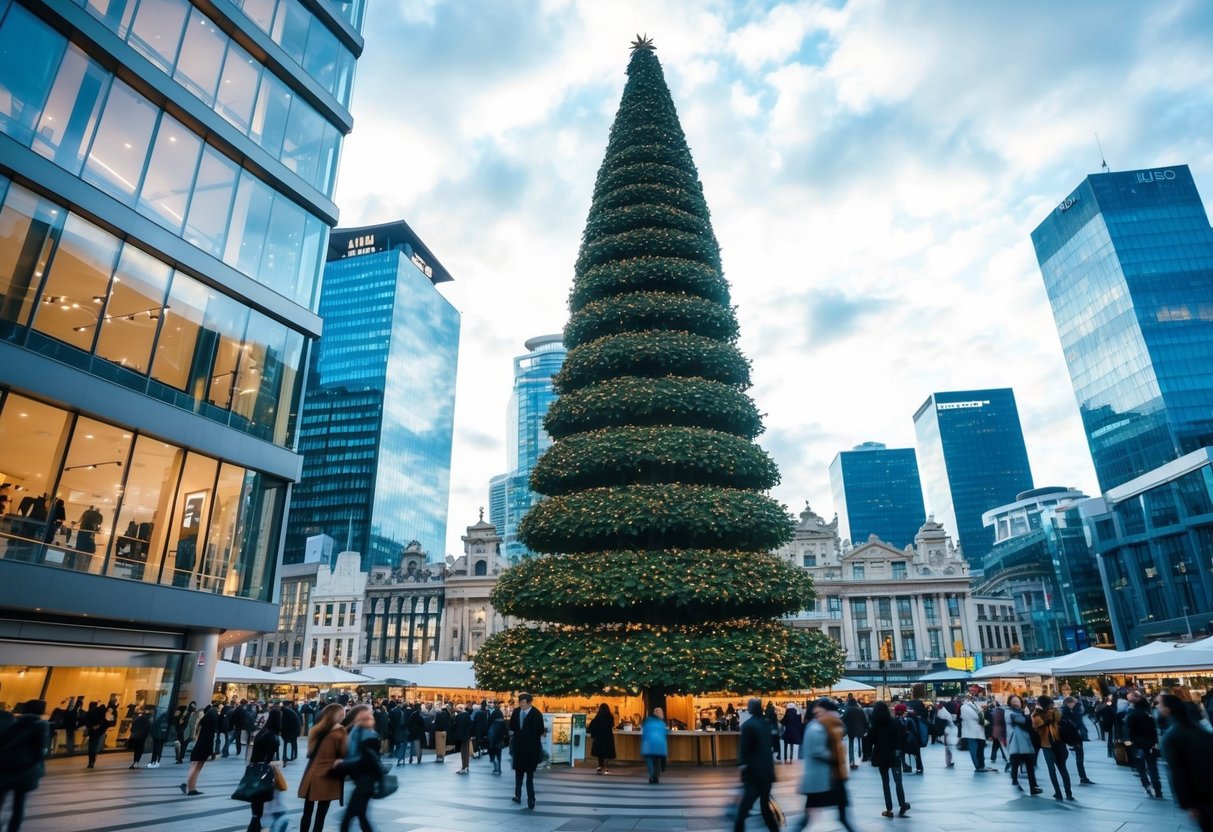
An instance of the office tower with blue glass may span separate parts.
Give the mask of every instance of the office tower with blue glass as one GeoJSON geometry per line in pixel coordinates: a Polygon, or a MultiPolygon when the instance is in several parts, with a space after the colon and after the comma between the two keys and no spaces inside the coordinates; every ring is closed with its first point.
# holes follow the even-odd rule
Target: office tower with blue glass
{"type": "Polygon", "coordinates": [[[1054,209],[1031,234],[1067,362],[1101,491],[1107,491],[1185,454],[1213,444],[1213,231],[1188,166],[1090,175],[1054,209]]]}
{"type": "Polygon", "coordinates": [[[851,450],[839,452],[830,465],[829,474],[835,509],[838,515],[838,532],[840,537],[857,545],[868,541],[871,535],[900,549],[911,544],[926,518],[916,456],[913,448],[888,448],[882,442],[864,442],[851,450]]]}
{"type": "MultiPolygon", "coordinates": [[[[328,233],[338,216],[332,198],[339,146],[352,127],[349,98],[355,59],[362,50],[362,3],[324,0],[155,0],[1,0],[0,5],[0,368],[0,688],[9,704],[25,699],[105,701],[115,694],[120,708],[210,699],[220,641],[276,629],[276,575],[292,481],[298,480],[297,419],[309,346],[322,332],[316,303],[328,233]]],[[[126,735],[121,721],[108,742],[126,735]]]]}
{"type": "Polygon", "coordinates": [[[933,393],[914,414],[914,421],[917,439],[917,455],[928,511],[949,530],[954,530],[959,545],[974,570],[979,570],[994,541],[992,530],[984,527],[982,517],[986,511],[1013,502],[1018,494],[1033,489],[1033,481],[1015,397],[1010,388],[933,393]]]}
{"type": "Polygon", "coordinates": [[[562,366],[567,351],[559,334],[534,337],[525,342],[526,353],[514,358],[514,384],[507,412],[507,473],[493,477],[490,483],[490,520],[503,538],[502,551],[512,563],[531,554],[518,537],[518,527],[526,513],[541,497],[530,488],[530,475],[539,457],[551,444],[551,439],[542,425],[550,404],[558,397],[551,380],[562,366]]]}
{"type": "Polygon", "coordinates": [[[304,457],[302,481],[295,487],[287,538],[286,561],[302,561],[308,537],[324,534],[363,554],[363,567],[396,566],[404,549],[415,540],[435,560],[443,559],[446,537],[460,315],[436,287],[454,279],[406,222],[399,221],[375,226],[335,230],[331,235],[319,307],[325,330],[309,365],[309,384],[302,413],[299,448],[304,457]]]}
{"type": "Polygon", "coordinates": [[[1117,646],[1132,647],[1153,639],[1182,637],[1213,627],[1213,230],[1188,166],[1172,166],[1089,175],[1042,219],[1032,236],[1102,494],[1082,507],[1089,538],[1097,555],[1117,646]]]}

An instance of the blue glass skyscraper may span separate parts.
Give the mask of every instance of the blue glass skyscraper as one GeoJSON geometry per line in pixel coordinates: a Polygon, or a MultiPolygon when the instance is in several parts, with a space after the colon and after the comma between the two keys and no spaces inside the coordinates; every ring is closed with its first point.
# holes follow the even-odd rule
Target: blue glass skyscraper
{"type": "Polygon", "coordinates": [[[514,359],[514,385],[507,413],[507,450],[508,472],[493,478],[490,484],[490,520],[503,538],[502,551],[512,562],[531,554],[518,538],[517,529],[526,513],[541,497],[530,489],[530,475],[539,457],[552,443],[543,425],[543,420],[551,404],[558,397],[552,385],[552,377],[560,370],[567,352],[559,334],[534,337],[525,342],[526,353],[514,359]]]}
{"type": "Polygon", "coordinates": [[[319,308],[325,329],[311,363],[300,431],[300,451],[304,454],[303,477],[294,492],[286,545],[286,560],[301,561],[307,537],[324,533],[362,553],[365,565],[394,565],[402,550],[414,539],[433,557],[442,558],[445,548],[460,315],[438,291],[435,285],[453,279],[407,224],[402,221],[369,227],[335,230],[331,236],[319,308]]]}
{"type": "Polygon", "coordinates": [[[974,569],[980,568],[994,541],[992,530],[983,526],[982,513],[1014,501],[1018,494],[1034,487],[1014,393],[1010,388],[933,393],[914,415],[919,467],[928,509],[948,530],[953,530],[964,554],[974,569]]]}
{"type": "Polygon", "coordinates": [[[1105,492],[1185,454],[1213,444],[1213,231],[1187,165],[1089,176],[1033,231],[1032,238],[1073,384],[1101,491],[1105,492]]]}
{"type": "Polygon", "coordinates": [[[839,521],[838,532],[841,538],[850,540],[857,546],[873,535],[899,549],[911,544],[926,518],[916,456],[913,448],[889,449],[883,443],[865,442],[851,450],[838,453],[829,468],[832,494],[839,521]]]}

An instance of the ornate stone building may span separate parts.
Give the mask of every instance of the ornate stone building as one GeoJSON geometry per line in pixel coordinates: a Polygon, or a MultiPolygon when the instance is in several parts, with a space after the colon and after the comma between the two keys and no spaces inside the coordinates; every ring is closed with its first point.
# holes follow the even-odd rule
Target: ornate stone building
{"type": "Polygon", "coordinates": [[[363,613],[367,574],[361,570],[361,554],[353,551],[345,551],[338,554],[331,567],[327,564],[320,564],[311,593],[304,639],[304,668],[323,664],[338,667],[356,664],[360,651],[362,630],[359,616],[363,613]]]}
{"type": "Polygon", "coordinates": [[[362,664],[419,664],[439,657],[440,641],[440,625],[445,603],[445,566],[428,563],[428,555],[417,541],[413,541],[404,549],[394,567],[378,566],[371,568],[366,587],[362,664]]]}
{"type": "Polygon", "coordinates": [[[1005,659],[1018,652],[1023,638],[1011,599],[978,597],[971,594],[969,566],[941,525],[931,518],[921,527],[913,544],[900,551],[874,537],[844,550],[838,539],[836,521],[827,523],[806,505],[791,542],[777,552],[813,575],[818,597],[810,608],[791,618],[792,625],[820,629],[839,643],[846,653],[846,676],[871,682],[883,680],[886,669],[890,683],[907,683],[953,659],[978,658],[987,663],[1005,659]],[[880,668],[880,646],[888,638],[893,645],[893,658],[885,669],[880,668]]]}
{"type": "Polygon", "coordinates": [[[508,564],[501,550],[502,539],[494,525],[484,520],[482,508],[478,523],[468,527],[463,538],[464,554],[456,559],[450,557],[445,582],[445,608],[442,627],[442,657],[451,660],[469,660],[490,636],[510,625],[510,621],[497,614],[492,605],[490,596],[500,573],[508,564]]]}

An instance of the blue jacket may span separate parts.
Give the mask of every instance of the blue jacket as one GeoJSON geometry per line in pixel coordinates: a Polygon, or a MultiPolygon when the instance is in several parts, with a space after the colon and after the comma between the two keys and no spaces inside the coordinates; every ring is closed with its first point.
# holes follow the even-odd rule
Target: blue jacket
{"type": "Polygon", "coordinates": [[[641,756],[668,756],[668,744],[667,739],[668,729],[663,721],[653,716],[649,716],[643,721],[641,729],[641,756]]]}

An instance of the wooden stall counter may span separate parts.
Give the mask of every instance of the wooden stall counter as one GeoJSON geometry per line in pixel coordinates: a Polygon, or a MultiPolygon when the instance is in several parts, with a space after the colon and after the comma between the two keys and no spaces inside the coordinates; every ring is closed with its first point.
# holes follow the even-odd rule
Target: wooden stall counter
{"type": "MultiPolygon", "coordinates": [[[[728,766],[736,764],[739,732],[693,731],[671,730],[668,735],[668,761],[678,763],[693,763],[697,765],[719,765],[728,766]]],[[[616,758],[623,761],[641,761],[641,731],[615,731],[616,758]]]]}

